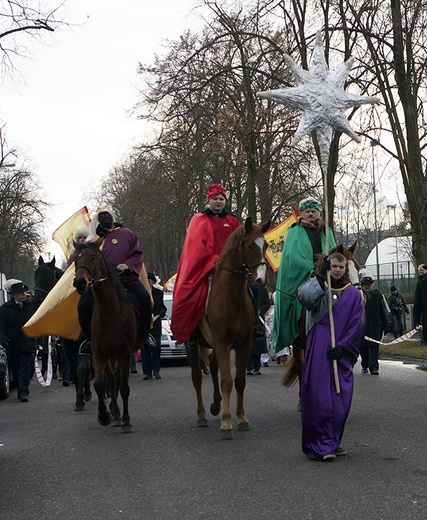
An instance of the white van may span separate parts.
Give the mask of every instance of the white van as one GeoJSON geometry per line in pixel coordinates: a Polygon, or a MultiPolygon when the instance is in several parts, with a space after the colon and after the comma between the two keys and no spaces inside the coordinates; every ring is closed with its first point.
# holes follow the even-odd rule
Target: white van
{"type": "Polygon", "coordinates": [[[172,313],[172,308],[173,292],[164,292],[164,303],[167,309],[167,313],[164,319],[162,319],[161,353],[161,359],[186,359],[186,352],[184,344],[179,344],[175,339],[172,333],[170,325],[170,321],[172,313]]]}

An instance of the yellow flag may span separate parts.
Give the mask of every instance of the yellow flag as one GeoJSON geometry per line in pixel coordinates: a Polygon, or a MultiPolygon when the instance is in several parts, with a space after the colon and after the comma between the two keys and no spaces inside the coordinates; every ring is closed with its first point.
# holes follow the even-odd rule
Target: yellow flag
{"type": "Polygon", "coordinates": [[[298,221],[299,213],[294,210],[287,218],[264,234],[264,237],[267,242],[268,246],[266,254],[266,258],[274,272],[277,272],[279,269],[282,252],[285,242],[287,231],[292,224],[298,221]]]}
{"type": "Polygon", "coordinates": [[[77,229],[84,227],[89,227],[91,219],[87,207],[85,206],[75,213],[53,232],[52,237],[63,249],[66,259],[68,260],[73,250],[73,236],[77,229]]]}

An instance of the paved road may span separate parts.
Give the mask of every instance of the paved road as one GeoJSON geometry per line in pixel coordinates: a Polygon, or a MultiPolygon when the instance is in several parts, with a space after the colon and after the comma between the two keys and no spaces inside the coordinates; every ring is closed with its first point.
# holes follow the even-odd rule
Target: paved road
{"type": "MultiPolygon", "coordinates": [[[[169,519],[303,519],[402,520],[425,519],[427,514],[427,455],[426,429],[427,373],[413,366],[391,361],[381,361],[380,376],[362,375],[359,364],[355,367],[356,385],[352,408],[343,443],[349,454],[331,463],[310,462],[301,452],[299,414],[296,410],[298,389],[285,389],[279,385],[280,369],[276,364],[263,369],[263,376],[250,376],[247,387],[246,409],[253,430],[246,432],[236,432],[234,441],[220,441],[219,418],[212,418],[209,428],[196,429],[196,405],[188,366],[169,366],[162,369],[163,380],[142,381],[142,374],[131,375],[131,414],[135,434],[121,434],[119,429],[99,426],[96,421],[96,403],[93,399],[82,414],[73,412],[74,391],[55,380],[50,388],[44,388],[32,381],[30,403],[18,402],[14,393],[8,400],[0,402],[0,515],[2,519],[21,520],[60,518],[64,520],[169,519]]],[[[204,376],[204,387],[207,401],[211,392],[210,378],[204,376]]]]}

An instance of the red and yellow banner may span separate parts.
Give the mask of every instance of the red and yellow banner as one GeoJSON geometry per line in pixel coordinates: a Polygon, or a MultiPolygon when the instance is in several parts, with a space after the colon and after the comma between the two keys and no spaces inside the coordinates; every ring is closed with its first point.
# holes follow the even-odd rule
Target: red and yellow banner
{"type": "Polygon", "coordinates": [[[85,206],[75,213],[53,232],[52,239],[58,243],[63,250],[67,260],[69,259],[73,249],[73,237],[77,229],[84,227],[89,227],[90,222],[91,220],[90,215],[86,206],[85,206]]]}
{"type": "Polygon", "coordinates": [[[287,218],[264,234],[264,237],[267,242],[268,246],[266,254],[266,258],[274,272],[277,272],[279,269],[282,252],[285,243],[287,231],[292,224],[298,221],[299,214],[298,211],[293,211],[287,218]]]}

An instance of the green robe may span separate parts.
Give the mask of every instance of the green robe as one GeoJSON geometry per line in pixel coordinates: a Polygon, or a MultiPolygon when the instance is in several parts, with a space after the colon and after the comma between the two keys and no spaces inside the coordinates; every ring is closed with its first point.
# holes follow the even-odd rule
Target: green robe
{"type": "MultiPolygon", "coordinates": [[[[313,248],[307,233],[303,226],[295,225],[288,230],[284,247],[281,258],[276,287],[273,335],[273,346],[274,352],[278,352],[284,348],[290,346],[299,335],[298,322],[301,315],[302,307],[296,296],[296,292],[299,286],[308,280],[314,273],[313,248]]],[[[336,245],[332,230],[329,227],[329,250],[336,245]]],[[[325,252],[325,235],[322,233],[322,251],[325,252]]]]}

